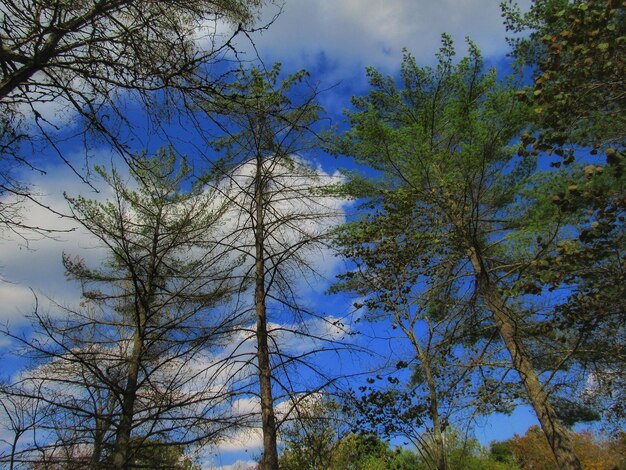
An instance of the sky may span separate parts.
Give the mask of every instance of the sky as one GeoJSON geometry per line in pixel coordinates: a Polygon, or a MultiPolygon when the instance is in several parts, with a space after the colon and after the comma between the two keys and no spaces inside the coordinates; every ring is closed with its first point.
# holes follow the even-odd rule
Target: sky
{"type": "MultiPolygon", "coordinates": [[[[289,73],[302,68],[309,70],[313,82],[329,90],[320,96],[321,103],[326,109],[331,123],[343,126],[343,109],[350,107],[350,96],[364,92],[367,88],[365,68],[372,65],[384,73],[394,74],[398,69],[404,48],[414,55],[419,65],[433,64],[442,33],[450,33],[457,45],[459,57],[464,52],[464,39],[469,36],[481,49],[489,64],[506,64],[508,48],[498,0],[286,0],[281,6],[269,5],[263,9],[256,25],[270,25],[251,35],[252,42],[241,36],[237,45],[251,61],[258,55],[267,66],[277,61],[282,63],[284,72],[289,73]]],[[[19,237],[9,233],[0,234],[0,320],[19,328],[26,326],[25,317],[31,310],[35,293],[44,309],[55,310],[47,297],[61,303],[76,304],[81,296],[78,286],[66,283],[60,261],[62,251],[78,251],[90,261],[96,262],[102,254],[87,234],[62,217],[35,206],[28,208],[27,219],[37,224],[73,231],[43,238],[29,234],[19,237]]],[[[107,191],[96,194],[55,159],[41,155],[46,175],[35,172],[24,173],[24,177],[38,189],[42,202],[61,211],[66,209],[63,192],[105,199],[107,191]]],[[[482,427],[477,428],[476,435],[485,444],[494,439],[504,439],[525,431],[535,420],[528,409],[522,407],[511,416],[498,416],[485,419],[482,427]]],[[[217,449],[206,465],[231,470],[259,456],[259,436],[248,436],[240,441],[227,442],[217,449]]],[[[330,299],[322,294],[334,276],[344,268],[336,259],[327,263],[326,280],[311,289],[304,297],[322,311],[341,316],[349,313],[352,299],[330,299]]],[[[331,175],[345,163],[321,154],[308,155],[320,169],[331,175]]],[[[63,148],[71,161],[81,161],[83,153],[79,142],[67,142],[63,148]]],[[[109,164],[114,158],[111,150],[101,145],[92,157],[94,161],[109,164]]],[[[45,112],[61,123],[72,118],[51,105],[45,112]]],[[[0,369],[2,376],[13,372],[4,364],[0,369]]],[[[5,340],[0,339],[0,351],[11,347],[5,340]]],[[[528,7],[530,0],[519,0],[521,8],[528,7]]],[[[155,136],[150,143],[159,143],[155,136]]]]}
{"type": "MultiPolygon", "coordinates": [[[[332,116],[338,117],[349,104],[348,97],[363,91],[367,85],[364,72],[366,67],[373,66],[383,73],[392,74],[397,71],[405,48],[416,57],[418,64],[427,65],[435,63],[435,54],[440,46],[442,33],[450,33],[457,46],[459,55],[465,51],[465,39],[469,37],[477,44],[488,61],[498,62],[504,59],[509,50],[505,39],[507,34],[501,18],[500,0],[443,0],[439,1],[419,0],[287,0],[282,7],[267,7],[258,24],[263,24],[272,20],[276,14],[280,13],[268,29],[253,37],[256,48],[266,65],[279,60],[288,72],[303,68],[311,72],[313,78],[323,85],[337,87],[320,99],[332,116]]],[[[517,3],[523,8],[530,5],[530,0],[522,0],[517,3]]]]}

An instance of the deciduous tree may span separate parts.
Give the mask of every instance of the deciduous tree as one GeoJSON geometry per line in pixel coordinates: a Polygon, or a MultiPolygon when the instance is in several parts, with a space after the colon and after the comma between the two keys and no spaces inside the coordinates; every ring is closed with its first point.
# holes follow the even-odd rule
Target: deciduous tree
{"type": "Polygon", "coordinates": [[[502,5],[509,30],[530,33],[511,41],[514,55],[522,64],[532,67],[533,85],[517,93],[519,98],[529,103],[534,109],[533,127],[521,136],[525,154],[543,154],[541,158],[548,160],[546,153],[560,156],[550,163],[554,166],[569,165],[590,150],[592,155],[605,154],[606,166],[598,156],[586,156],[592,161],[584,169],[585,178],[569,180],[567,190],[553,191],[553,202],[563,213],[581,213],[577,223],[578,237],[561,243],[535,276],[548,282],[553,290],[568,289],[573,291],[567,302],[556,311],[554,326],[561,329],[560,337],[575,336],[582,331],[593,332],[586,335],[577,355],[584,380],[594,382],[597,409],[612,421],[618,422],[624,418],[622,383],[612,382],[613,371],[625,369],[624,299],[626,282],[623,268],[626,250],[624,237],[626,158],[624,147],[626,143],[626,100],[624,77],[626,50],[626,3],[619,1],[587,1],[535,0],[526,13],[522,13],[512,1],[502,5]]]}
{"type": "Polygon", "coordinates": [[[406,193],[386,194],[382,210],[373,211],[361,221],[346,225],[340,230],[337,242],[341,253],[357,265],[357,269],[338,276],[342,279],[333,289],[352,290],[364,299],[362,307],[366,308],[365,319],[371,321],[390,320],[394,331],[399,330],[402,336],[394,334],[395,352],[403,358],[393,364],[386,378],[379,374],[367,380],[370,384],[358,388],[365,393],[354,402],[361,427],[380,433],[385,438],[401,436],[409,439],[435,468],[445,470],[447,466],[443,434],[448,425],[472,414],[469,409],[493,410],[496,402],[503,408],[502,398],[480,383],[494,380],[489,364],[498,356],[497,338],[489,324],[485,324],[485,313],[476,311],[466,286],[454,280],[459,274],[451,260],[441,263],[438,244],[432,242],[439,236],[428,227],[419,227],[420,221],[406,216],[407,206],[412,204],[406,193]],[[413,374],[401,380],[397,377],[407,367],[413,374]],[[405,337],[408,348],[400,352],[399,342],[405,337]],[[474,374],[480,367],[482,380],[475,380],[474,374]],[[388,384],[381,389],[378,380],[388,384]]]}
{"type": "Polygon", "coordinates": [[[622,72],[626,66],[626,5],[620,0],[595,1],[587,0],[534,0],[528,12],[522,13],[513,1],[501,3],[508,28],[515,32],[529,32],[527,36],[511,40],[514,56],[525,65],[533,67],[534,84],[528,91],[520,92],[519,96],[532,102],[539,133],[536,140],[528,136],[527,143],[535,143],[536,150],[553,150],[570,160],[574,154],[573,144],[601,147],[605,148],[624,145],[626,122],[624,111],[626,103],[624,76],[622,72]],[[563,145],[570,147],[563,151],[563,145]]]}

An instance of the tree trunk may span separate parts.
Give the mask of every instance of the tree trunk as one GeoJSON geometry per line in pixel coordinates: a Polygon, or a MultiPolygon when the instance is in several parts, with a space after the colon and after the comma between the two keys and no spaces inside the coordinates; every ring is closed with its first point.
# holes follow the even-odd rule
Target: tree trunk
{"type": "Polygon", "coordinates": [[[398,320],[401,327],[412,343],[422,365],[423,370],[428,386],[428,394],[429,414],[433,424],[433,428],[434,454],[432,458],[437,470],[447,470],[446,459],[443,438],[443,433],[440,416],[438,410],[438,401],[436,384],[431,371],[429,355],[422,349],[412,329],[406,327],[398,320]]]}
{"type": "Polygon", "coordinates": [[[95,428],[95,432],[92,455],[91,455],[89,468],[92,470],[99,470],[101,462],[100,462],[102,454],[102,447],[104,435],[101,415],[99,409],[96,417],[95,428]]]}
{"type": "Polygon", "coordinates": [[[15,460],[15,458],[17,447],[18,442],[23,432],[17,431],[15,431],[14,437],[11,446],[10,462],[10,466],[9,468],[10,470],[14,470],[15,460]]]}
{"type": "Polygon", "coordinates": [[[254,228],[255,242],[255,298],[256,316],[257,358],[259,373],[263,442],[263,454],[261,464],[262,470],[278,470],[277,436],[272,393],[270,356],[268,344],[267,318],[266,305],[264,242],[265,240],[263,179],[263,162],[262,155],[258,154],[256,163],[255,198],[255,214],[256,224],[254,228]]]}
{"type": "Polygon", "coordinates": [[[573,451],[573,447],[569,432],[560,422],[550,402],[549,397],[542,385],[518,336],[516,323],[512,312],[507,306],[496,286],[492,283],[488,272],[485,268],[482,258],[478,249],[474,246],[469,249],[469,257],[475,272],[477,283],[478,292],[485,301],[492,314],[500,333],[511,356],[514,368],[519,374],[523,382],[531,404],[551,447],[560,470],[583,470],[580,462],[573,451]]]}
{"type": "Polygon", "coordinates": [[[428,383],[429,393],[429,407],[432,423],[433,421],[434,458],[434,462],[438,470],[447,470],[446,459],[443,438],[443,432],[440,418],[438,410],[438,401],[436,387],[434,380],[431,373],[429,360],[425,357],[425,363],[423,358],[424,372],[428,383]]]}
{"type": "Polygon", "coordinates": [[[129,460],[130,438],[132,429],[134,413],[134,406],[136,399],[140,360],[143,348],[142,333],[145,323],[144,319],[146,315],[142,314],[142,320],[140,320],[140,328],[134,335],[132,351],[129,366],[126,385],[122,397],[122,409],[119,426],[116,435],[116,440],[112,460],[114,468],[122,470],[128,468],[129,464],[129,460]]]}
{"type": "Polygon", "coordinates": [[[113,397],[109,395],[105,399],[98,391],[98,401],[105,401],[96,411],[95,426],[95,432],[92,456],[91,457],[89,466],[90,470],[100,470],[103,466],[102,457],[102,453],[104,445],[104,439],[111,425],[111,416],[114,411],[115,402],[113,397]]]}

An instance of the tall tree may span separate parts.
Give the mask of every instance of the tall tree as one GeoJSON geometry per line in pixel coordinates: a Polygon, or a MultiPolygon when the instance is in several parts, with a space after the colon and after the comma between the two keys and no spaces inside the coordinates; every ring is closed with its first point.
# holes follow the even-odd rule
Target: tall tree
{"type": "Polygon", "coordinates": [[[573,158],[574,152],[573,144],[605,148],[624,145],[626,124],[624,110],[626,103],[624,74],[626,50],[626,7],[623,2],[614,0],[601,1],[581,0],[534,0],[526,13],[522,13],[514,1],[502,2],[507,27],[514,32],[528,32],[525,36],[511,40],[514,56],[524,65],[533,67],[534,84],[528,90],[519,93],[521,97],[532,102],[537,125],[538,134],[535,139],[527,138],[527,143],[534,144],[538,150],[553,149],[568,159],[573,158]]]}
{"type": "Polygon", "coordinates": [[[0,462],[7,463],[9,470],[13,470],[19,462],[20,449],[19,448],[20,440],[27,432],[35,430],[47,417],[41,411],[39,402],[31,397],[21,395],[16,393],[11,387],[2,386],[0,389],[0,409],[2,413],[3,429],[5,434],[11,438],[4,438],[3,442],[9,445],[8,451],[0,454],[0,462]]]}
{"type": "MultiPolygon", "coordinates": [[[[307,73],[299,72],[280,81],[280,65],[275,65],[272,69],[264,71],[256,69],[240,72],[239,80],[225,89],[226,101],[220,104],[221,112],[218,123],[227,134],[215,143],[216,148],[224,151],[224,158],[215,165],[214,172],[223,193],[238,208],[233,236],[226,242],[247,258],[249,268],[246,275],[254,284],[254,305],[256,353],[264,449],[261,468],[271,470],[279,468],[276,442],[277,424],[274,406],[276,388],[289,395],[293,393],[292,377],[283,383],[279,377],[280,369],[304,363],[307,352],[291,355],[281,349],[279,334],[290,333],[316,341],[322,339],[313,331],[307,331],[303,315],[308,312],[298,302],[297,279],[316,270],[311,256],[319,253],[329,227],[338,220],[337,203],[319,193],[319,186],[330,183],[302,159],[302,153],[315,147],[318,140],[313,127],[318,120],[320,108],[316,101],[317,91],[306,82],[307,73]],[[271,311],[286,311],[290,314],[282,319],[288,325],[272,327],[270,316],[271,311]]],[[[210,112],[212,103],[200,103],[210,112]]],[[[281,321],[280,316],[274,316],[274,324],[281,321]]]]}
{"type": "Polygon", "coordinates": [[[626,99],[624,77],[626,50],[626,5],[619,1],[588,1],[534,0],[527,12],[522,14],[513,1],[502,5],[509,30],[529,33],[511,41],[514,55],[520,62],[532,68],[533,84],[517,94],[534,108],[533,128],[522,136],[526,154],[549,153],[562,158],[552,158],[552,166],[569,165],[590,150],[584,178],[570,180],[568,190],[553,191],[553,202],[564,213],[582,212],[577,224],[578,237],[561,244],[535,275],[547,281],[553,289],[569,289],[575,293],[556,312],[554,323],[561,331],[560,337],[579,336],[579,331],[594,331],[583,339],[577,355],[583,381],[597,383],[591,396],[602,397],[600,409],[609,419],[619,421],[625,419],[623,386],[611,371],[624,369],[626,357],[624,298],[626,294],[626,275],[623,268],[626,257],[626,240],[623,221],[626,214],[626,99]],[[606,159],[606,165],[597,165],[601,160],[602,153],[606,159]]]}
{"type": "Polygon", "coordinates": [[[444,443],[444,433],[447,427],[469,415],[469,408],[493,411],[491,404],[502,401],[487,393],[487,382],[495,381],[489,362],[497,360],[499,342],[484,314],[476,309],[458,271],[458,260],[453,263],[449,258],[441,259],[437,242],[438,233],[428,227],[419,227],[420,221],[406,216],[411,200],[406,193],[399,191],[394,196],[387,194],[381,209],[373,210],[361,220],[341,227],[337,241],[341,253],[356,264],[357,268],[339,276],[342,280],[332,288],[354,291],[364,299],[362,307],[366,308],[365,321],[391,320],[396,353],[400,358],[383,382],[394,384],[381,389],[376,382],[385,378],[380,374],[368,379],[369,385],[359,388],[369,390],[358,399],[355,407],[360,417],[359,425],[385,437],[401,436],[410,440],[422,453],[425,460],[435,468],[442,470],[448,468],[444,443]],[[401,339],[407,339],[407,349],[400,348],[401,339]],[[472,380],[475,372],[480,368],[480,380],[472,380]],[[410,377],[401,371],[410,367],[410,377]]]}
{"type": "MultiPolygon", "coordinates": [[[[42,449],[43,457],[55,460],[64,452],[68,458],[78,458],[67,449],[92,450],[79,459],[87,459],[91,468],[129,468],[143,442],[180,446],[200,441],[212,441],[237,424],[227,403],[232,396],[228,380],[224,378],[224,365],[216,362],[213,351],[227,340],[242,320],[225,303],[240,287],[231,274],[236,265],[218,243],[221,233],[216,234],[224,211],[223,203],[216,202],[215,194],[189,186],[190,168],[170,150],[162,150],[155,157],[136,156],[134,170],[135,189],[126,184],[122,175],[98,170],[113,192],[113,199],[104,203],[79,197],[68,199],[74,217],[97,241],[106,257],[102,266],[91,268],[82,258],[63,255],[68,278],[82,283],[83,301],[78,309],[66,308],[62,318],[54,318],[35,312],[39,334],[31,339],[18,337],[39,366],[20,375],[15,394],[32,398],[46,405],[53,418],[39,425],[39,435],[47,435],[49,440],[33,444],[42,449]]],[[[27,449],[23,458],[30,458],[33,449],[27,449]]]]}
{"type": "MultiPolygon", "coordinates": [[[[381,200],[382,212],[386,201],[406,200],[405,218],[416,221],[413,229],[390,235],[400,239],[411,239],[426,230],[433,235],[428,253],[440,262],[457,266],[458,276],[465,276],[465,285],[481,308],[489,312],[491,320],[508,350],[512,366],[517,372],[561,469],[581,469],[573,450],[568,430],[559,421],[547,389],[533,363],[533,357],[524,341],[526,325],[534,319],[527,303],[512,297],[511,282],[530,260],[542,257],[542,251],[525,245],[522,258],[515,256],[521,250],[510,241],[524,239],[524,235],[536,228],[527,221],[541,205],[530,199],[520,201],[523,189],[533,185],[534,160],[515,158],[510,142],[527,123],[527,111],[514,97],[511,87],[498,83],[495,70],[483,73],[483,63],[478,50],[471,42],[468,56],[455,65],[453,61],[454,50],[450,40],[446,35],[436,68],[419,68],[410,55],[406,54],[401,71],[402,88],[373,69],[368,70],[372,90],[367,96],[352,99],[356,110],[349,114],[351,129],[339,144],[339,151],[382,171],[385,176],[373,198],[374,203],[381,200]]],[[[556,227],[546,218],[541,228],[553,237],[556,227]]],[[[428,270],[424,269],[423,276],[429,278],[428,270]]]]}

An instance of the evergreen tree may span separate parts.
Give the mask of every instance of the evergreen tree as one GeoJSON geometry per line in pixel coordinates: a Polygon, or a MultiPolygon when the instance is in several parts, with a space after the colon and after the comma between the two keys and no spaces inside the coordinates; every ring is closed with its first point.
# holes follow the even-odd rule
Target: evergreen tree
{"type": "MultiPolygon", "coordinates": [[[[361,231],[379,223],[378,237],[368,240],[364,249],[383,249],[387,239],[420,244],[425,257],[412,260],[420,282],[428,284],[433,277],[433,266],[444,266],[455,275],[449,286],[462,285],[480,311],[488,313],[488,318],[507,348],[511,364],[524,388],[526,397],[534,409],[561,469],[579,469],[580,465],[573,451],[568,431],[559,420],[528,343],[526,326],[539,320],[532,307],[515,289],[514,281],[533,259],[541,259],[546,251],[528,244],[528,238],[542,234],[548,241],[558,233],[558,218],[541,197],[540,191],[532,193],[537,177],[533,159],[515,158],[515,147],[509,144],[527,123],[528,111],[515,97],[511,86],[498,83],[495,70],[484,73],[482,58],[471,42],[469,56],[454,64],[454,48],[445,35],[436,68],[419,68],[410,54],[405,55],[401,71],[401,87],[375,70],[368,70],[372,91],[366,96],[352,99],[356,110],[348,114],[352,129],[338,142],[337,152],[349,155],[381,172],[385,177],[375,186],[363,187],[353,182],[355,193],[370,196],[373,206],[369,215],[345,230],[361,231]],[[387,213],[401,212],[410,227],[402,225],[400,229],[385,223],[387,213]]],[[[453,299],[456,291],[449,289],[453,299]]]]}

